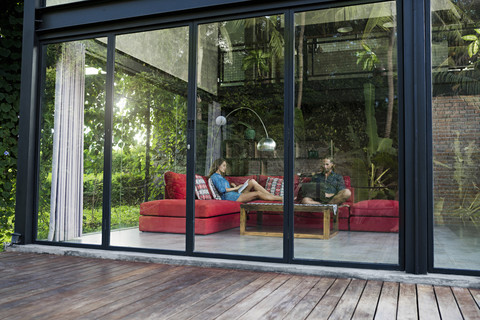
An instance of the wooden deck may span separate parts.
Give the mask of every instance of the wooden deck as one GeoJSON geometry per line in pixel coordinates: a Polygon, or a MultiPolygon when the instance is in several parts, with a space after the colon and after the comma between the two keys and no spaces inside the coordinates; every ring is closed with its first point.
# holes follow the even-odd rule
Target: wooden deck
{"type": "Polygon", "coordinates": [[[0,319],[227,319],[438,319],[480,319],[480,289],[445,287],[352,279],[331,278],[184,266],[175,266],[149,263],[106,260],[68,256],[3,252],[0,256],[0,319]]]}

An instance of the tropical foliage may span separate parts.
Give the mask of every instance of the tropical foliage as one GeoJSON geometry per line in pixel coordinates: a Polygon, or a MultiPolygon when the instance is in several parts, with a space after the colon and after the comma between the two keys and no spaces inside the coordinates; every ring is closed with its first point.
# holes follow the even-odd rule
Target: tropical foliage
{"type": "Polygon", "coordinates": [[[9,242],[13,229],[16,187],[16,176],[17,170],[16,165],[18,153],[17,152],[18,122],[20,91],[20,75],[21,57],[23,14],[23,1],[12,1],[2,1],[2,8],[0,11],[0,137],[0,243],[9,242]]]}

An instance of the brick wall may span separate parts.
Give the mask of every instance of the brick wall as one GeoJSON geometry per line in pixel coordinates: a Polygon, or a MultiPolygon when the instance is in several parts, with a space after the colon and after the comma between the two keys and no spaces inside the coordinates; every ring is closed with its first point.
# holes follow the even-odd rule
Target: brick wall
{"type": "Polygon", "coordinates": [[[462,206],[462,199],[459,189],[460,185],[454,178],[454,174],[463,168],[464,193],[467,202],[463,202],[463,207],[469,204],[478,191],[474,187],[473,183],[479,184],[480,180],[477,167],[480,162],[479,152],[480,148],[480,96],[442,96],[433,98],[432,114],[433,128],[432,132],[433,136],[434,184],[434,213],[435,223],[442,224],[461,223],[458,213],[458,208],[462,206]]]}

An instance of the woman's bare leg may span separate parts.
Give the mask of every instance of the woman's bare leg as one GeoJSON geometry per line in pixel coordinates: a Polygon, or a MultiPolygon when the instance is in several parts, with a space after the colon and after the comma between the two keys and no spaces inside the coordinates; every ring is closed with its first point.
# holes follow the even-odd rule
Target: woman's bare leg
{"type": "Polygon", "coordinates": [[[248,183],[248,185],[245,189],[244,192],[254,191],[258,191],[267,194],[272,194],[269,192],[263,187],[255,180],[254,179],[250,179],[248,183]]]}
{"type": "Polygon", "coordinates": [[[237,200],[239,202],[247,202],[259,199],[262,200],[277,201],[281,201],[284,199],[280,196],[276,196],[270,193],[266,193],[259,191],[252,191],[248,192],[244,191],[237,200]]]}

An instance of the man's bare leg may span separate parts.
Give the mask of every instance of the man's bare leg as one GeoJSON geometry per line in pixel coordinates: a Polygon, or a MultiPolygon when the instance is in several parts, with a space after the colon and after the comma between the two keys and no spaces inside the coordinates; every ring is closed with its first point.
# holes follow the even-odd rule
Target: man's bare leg
{"type": "Polygon", "coordinates": [[[344,189],[340,191],[330,200],[329,204],[341,204],[348,200],[349,199],[351,195],[351,191],[348,189],[344,189]]]}
{"type": "Polygon", "coordinates": [[[316,201],[309,197],[304,197],[303,199],[302,197],[301,203],[304,204],[321,204],[320,202],[316,201]]]}

